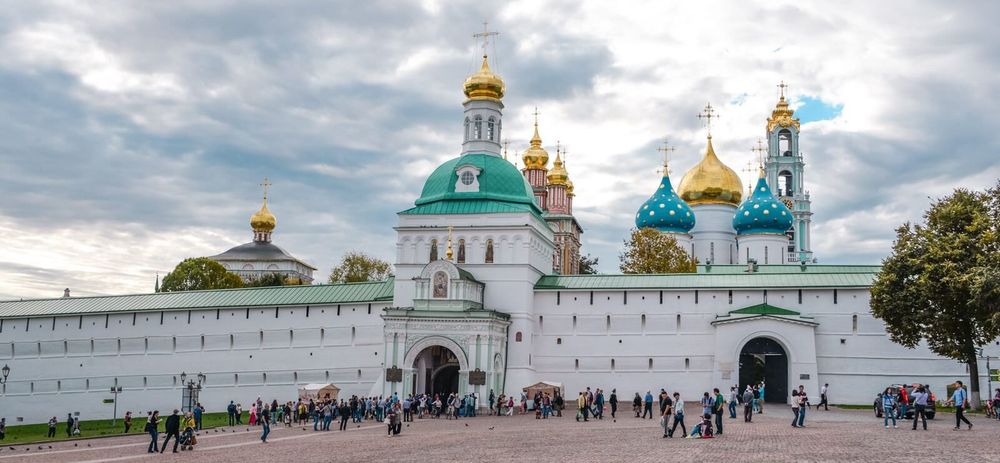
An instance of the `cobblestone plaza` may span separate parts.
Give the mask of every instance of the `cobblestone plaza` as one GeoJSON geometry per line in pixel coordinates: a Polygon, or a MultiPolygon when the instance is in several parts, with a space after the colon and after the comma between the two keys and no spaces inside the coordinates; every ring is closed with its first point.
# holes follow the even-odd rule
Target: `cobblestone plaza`
{"type": "MultiPolygon", "coordinates": [[[[533,416],[483,417],[456,420],[422,419],[405,426],[399,437],[387,437],[384,426],[373,422],[352,425],[348,431],[313,432],[310,427],[274,428],[267,444],[259,442],[259,429],[245,428],[203,431],[197,448],[189,453],[147,455],[148,436],[136,436],[63,442],[39,450],[37,445],[0,449],[0,462],[27,462],[201,461],[217,463],[256,461],[280,462],[383,461],[485,462],[489,461],[646,462],[678,461],[771,462],[919,461],[924,462],[993,461],[1000,452],[1000,422],[975,415],[973,430],[952,431],[953,416],[943,413],[929,423],[929,431],[911,431],[909,422],[900,422],[899,429],[887,429],[868,411],[809,411],[805,429],[790,428],[790,410],[775,405],[746,425],[741,418],[724,421],[724,436],[702,440],[662,438],[657,420],[636,419],[626,411],[614,419],[576,423],[571,416],[536,421],[533,416]]],[[[695,415],[689,410],[688,422],[695,415]]]]}

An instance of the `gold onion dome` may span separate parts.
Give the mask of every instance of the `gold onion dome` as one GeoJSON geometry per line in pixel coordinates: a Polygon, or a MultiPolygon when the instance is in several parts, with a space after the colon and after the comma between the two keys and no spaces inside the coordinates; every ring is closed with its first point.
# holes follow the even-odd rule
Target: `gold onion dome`
{"type": "Polygon", "coordinates": [[[569,177],[563,161],[561,160],[559,152],[557,148],[557,156],[554,162],[553,167],[546,176],[548,184],[553,185],[557,185],[568,186],[569,177]]]}
{"type": "Polygon", "coordinates": [[[492,72],[488,64],[487,56],[483,54],[483,59],[481,67],[479,71],[469,76],[464,83],[464,94],[471,100],[488,100],[497,101],[501,100],[504,95],[505,89],[505,85],[503,81],[499,76],[492,72]]]}
{"type": "Polygon", "coordinates": [[[546,169],[549,157],[547,151],[541,146],[542,142],[538,131],[537,116],[536,118],[533,137],[530,141],[530,146],[524,153],[522,157],[525,167],[525,169],[546,169]]]}
{"type": "Polygon", "coordinates": [[[681,180],[678,190],[679,196],[691,206],[702,204],[726,204],[738,206],[742,198],[742,182],[734,171],[719,160],[713,148],[710,135],[709,135],[706,151],[702,160],[688,171],[681,180]]]}
{"type": "Polygon", "coordinates": [[[572,181],[573,180],[567,179],[566,192],[567,196],[575,196],[574,189],[574,185],[572,181]]]}
{"type": "Polygon", "coordinates": [[[252,229],[256,232],[263,231],[268,232],[273,231],[276,225],[276,217],[268,210],[266,197],[262,206],[256,213],[251,216],[250,222],[252,229]]]}

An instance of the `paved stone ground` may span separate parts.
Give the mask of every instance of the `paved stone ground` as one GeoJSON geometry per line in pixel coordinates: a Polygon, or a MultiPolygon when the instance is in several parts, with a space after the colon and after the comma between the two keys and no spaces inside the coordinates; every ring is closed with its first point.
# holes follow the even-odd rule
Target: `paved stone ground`
{"type": "Polygon", "coordinates": [[[790,428],[791,414],[788,409],[773,406],[749,424],[726,418],[724,435],[711,440],[663,439],[657,420],[641,420],[625,414],[617,419],[576,423],[572,416],[538,421],[533,416],[483,417],[457,420],[416,420],[397,437],[386,437],[384,425],[374,423],[352,424],[348,431],[313,432],[299,427],[273,429],[268,445],[259,442],[259,430],[242,428],[204,432],[195,451],[151,456],[145,452],[149,441],[139,436],[63,442],[39,450],[37,445],[0,449],[0,463],[95,462],[133,461],[289,462],[372,461],[384,462],[435,461],[485,462],[489,461],[646,462],[678,461],[691,462],[856,462],[877,460],[881,462],[915,462],[996,461],[1000,455],[1000,422],[973,416],[974,430],[952,431],[953,415],[941,415],[929,424],[930,431],[911,431],[909,421],[896,429],[885,429],[869,412],[840,410],[825,412],[809,411],[806,429],[790,428]]]}

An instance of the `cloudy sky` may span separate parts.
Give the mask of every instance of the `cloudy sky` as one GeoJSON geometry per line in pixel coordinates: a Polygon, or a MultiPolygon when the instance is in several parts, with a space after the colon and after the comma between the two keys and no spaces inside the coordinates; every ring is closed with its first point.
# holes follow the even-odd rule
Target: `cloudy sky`
{"type": "Polygon", "coordinates": [[[676,148],[672,165],[675,184],[704,149],[704,130],[696,115],[710,101],[722,116],[713,128],[715,147],[723,161],[742,174],[776,99],[776,84],[783,79],[803,121],[801,143],[814,210],[813,247],[821,263],[878,263],[889,250],[895,225],[919,218],[929,201],[957,187],[984,188],[1000,178],[1000,119],[994,106],[1000,99],[1000,3],[992,2],[730,2],[423,1],[419,2],[192,2],[15,2],[0,11],[0,298],[59,296],[65,286],[82,295],[151,291],[154,279],[185,257],[211,255],[251,239],[247,218],[259,207],[261,178],[273,181],[271,209],[279,219],[274,241],[317,267],[322,281],[344,251],[358,249],[392,260],[396,212],[412,206],[429,171],[461,150],[462,80],[477,67],[478,48],[472,37],[486,20],[500,35],[496,45],[497,70],[507,82],[505,133],[514,151],[527,147],[533,106],[539,107],[542,137],[552,153],[557,139],[569,148],[569,172],[577,188],[576,214],[584,228],[584,251],[600,257],[600,271],[616,272],[619,250],[636,210],[658,184],[656,145],[666,137],[676,148]]]}

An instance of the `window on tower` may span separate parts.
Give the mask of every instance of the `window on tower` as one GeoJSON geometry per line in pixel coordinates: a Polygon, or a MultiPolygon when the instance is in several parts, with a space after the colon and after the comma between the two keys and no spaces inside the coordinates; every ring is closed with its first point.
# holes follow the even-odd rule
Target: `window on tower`
{"type": "Polygon", "coordinates": [[[783,171],[778,174],[778,185],[779,189],[778,196],[794,196],[793,185],[793,177],[791,173],[787,171],[783,171]]]}
{"type": "Polygon", "coordinates": [[[495,140],[495,119],[492,117],[490,117],[487,124],[487,139],[493,141],[495,140]]]}
{"type": "Polygon", "coordinates": [[[470,137],[470,130],[471,126],[469,118],[465,118],[464,125],[464,141],[468,141],[470,137]]]}
{"type": "Polygon", "coordinates": [[[792,156],[791,145],[791,141],[792,133],[787,129],[783,129],[785,130],[780,131],[778,135],[779,152],[780,156],[792,156]]]}
{"type": "Polygon", "coordinates": [[[482,139],[482,117],[477,115],[474,120],[473,136],[472,138],[477,140],[482,139]]]}

